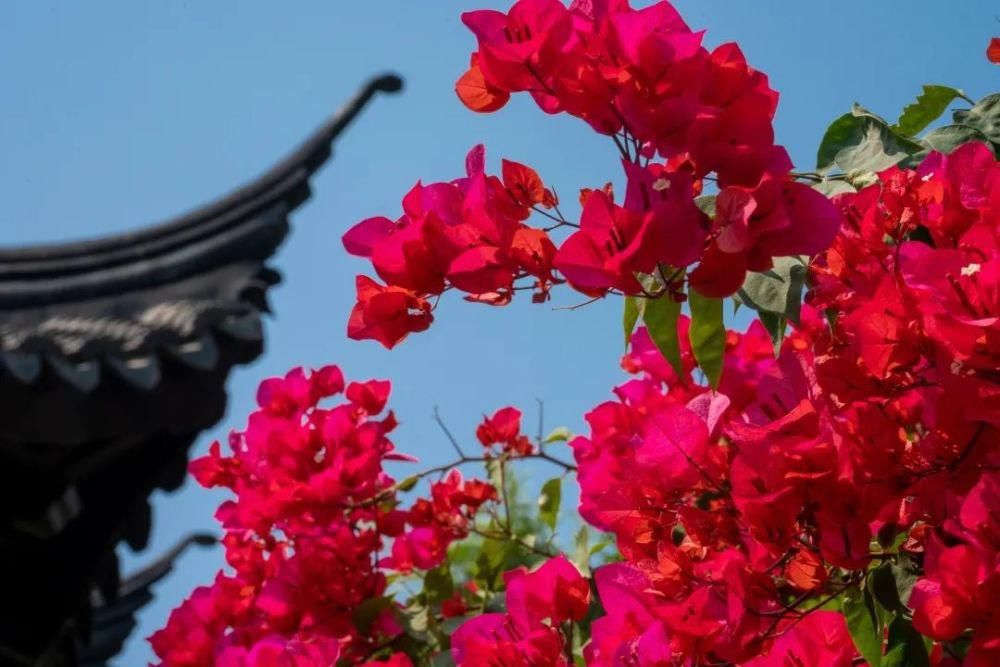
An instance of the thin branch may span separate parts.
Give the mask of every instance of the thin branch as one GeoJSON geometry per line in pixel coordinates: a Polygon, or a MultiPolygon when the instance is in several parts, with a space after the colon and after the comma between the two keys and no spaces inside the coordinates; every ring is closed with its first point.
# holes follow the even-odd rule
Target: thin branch
{"type": "Polygon", "coordinates": [[[487,539],[492,539],[501,541],[505,540],[513,542],[519,546],[531,552],[546,558],[552,558],[559,555],[541,548],[527,542],[520,537],[510,532],[500,533],[495,533],[486,531],[473,527],[469,530],[474,534],[487,539]]]}
{"type": "Polygon", "coordinates": [[[798,179],[807,180],[818,183],[823,181],[824,177],[820,174],[816,172],[797,172],[793,171],[788,174],[793,178],[798,179]]]}
{"type": "Polygon", "coordinates": [[[559,197],[555,192],[554,188],[552,188],[555,200],[553,204],[553,208],[556,212],[559,218],[565,222],[563,223],[573,227],[579,228],[579,225],[574,224],[567,221],[561,211],[558,204],[559,197]]]}
{"type": "Polygon", "coordinates": [[[576,465],[566,462],[554,457],[543,451],[540,451],[533,454],[528,455],[524,458],[538,458],[546,461],[563,468],[567,472],[576,472],[578,469],[576,465]]]}
{"type": "Polygon", "coordinates": [[[624,158],[630,162],[633,160],[628,150],[625,145],[623,145],[616,133],[615,135],[611,135],[613,140],[621,154],[624,158]]]}
{"type": "Polygon", "coordinates": [[[447,427],[440,415],[438,407],[434,406],[434,418],[438,425],[441,429],[462,461],[463,461],[467,458],[464,452],[461,448],[458,442],[447,427]]]}
{"type": "Polygon", "coordinates": [[[499,479],[501,490],[501,497],[504,513],[504,523],[509,534],[513,534],[509,497],[508,496],[508,487],[506,477],[506,458],[502,456],[499,460],[499,479]]]}
{"type": "Polygon", "coordinates": [[[594,297],[586,301],[572,306],[554,307],[553,310],[556,311],[566,310],[567,311],[573,311],[591,304],[600,300],[604,298],[604,294],[600,296],[594,297]]]}
{"type": "Polygon", "coordinates": [[[544,436],[544,403],[542,399],[536,397],[536,402],[538,406],[538,423],[537,440],[540,448],[542,444],[544,436]]]}

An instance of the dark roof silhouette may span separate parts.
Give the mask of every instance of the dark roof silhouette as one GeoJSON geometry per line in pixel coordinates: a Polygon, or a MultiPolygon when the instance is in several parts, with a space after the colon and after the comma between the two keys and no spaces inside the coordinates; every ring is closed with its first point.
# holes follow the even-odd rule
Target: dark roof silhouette
{"type": "Polygon", "coordinates": [[[221,419],[226,403],[225,382],[232,366],[253,361],[263,351],[262,313],[267,312],[267,290],[281,279],[266,263],[287,235],[290,214],[310,196],[309,180],[330,156],[332,142],[378,92],[397,92],[403,84],[397,76],[376,77],[299,147],[257,179],[218,200],[165,223],[132,232],[86,241],[0,250],[0,563],[5,592],[0,607],[0,664],[101,664],[110,649],[89,644],[93,635],[101,646],[120,648],[106,631],[91,633],[90,623],[114,617],[117,628],[131,628],[111,606],[121,592],[115,548],[122,539],[135,549],[145,548],[152,521],[147,497],[155,488],[176,489],[184,479],[188,449],[199,433],[221,419]]]}

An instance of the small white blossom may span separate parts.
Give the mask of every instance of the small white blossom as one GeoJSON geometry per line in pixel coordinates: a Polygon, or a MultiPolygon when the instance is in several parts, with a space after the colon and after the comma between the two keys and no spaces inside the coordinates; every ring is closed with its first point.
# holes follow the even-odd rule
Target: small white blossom
{"type": "Polygon", "coordinates": [[[669,180],[665,178],[661,177],[652,183],[652,189],[658,192],[663,191],[669,189],[671,185],[669,180]]]}
{"type": "Polygon", "coordinates": [[[971,263],[961,269],[961,276],[968,277],[976,274],[981,270],[981,265],[977,263],[971,263]]]}

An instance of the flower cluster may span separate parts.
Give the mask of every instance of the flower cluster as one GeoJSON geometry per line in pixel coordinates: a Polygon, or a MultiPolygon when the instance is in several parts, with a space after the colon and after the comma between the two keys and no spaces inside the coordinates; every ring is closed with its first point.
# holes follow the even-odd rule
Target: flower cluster
{"type": "Polygon", "coordinates": [[[582,620],[588,613],[590,602],[590,584],[563,555],[548,560],[532,573],[521,567],[505,573],[507,613],[487,613],[472,617],[455,631],[451,639],[453,658],[457,667],[477,667],[481,665],[502,665],[506,667],[568,667],[572,665],[571,640],[564,632],[564,624],[582,620]]]}
{"type": "Polygon", "coordinates": [[[879,182],[855,194],[843,195],[839,201],[846,214],[846,224],[830,248],[812,266],[817,286],[808,297],[813,304],[837,314],[831,330],[817,341],[816,375],[837,415],[839,429],[855,451],[857,504],[867,510],[860,518],[909,534],[906,548],[922,556],[925,578],[917,582],[910,603],[914,610],[914,627],[935,640],[954,640],[971,627],[975,632],[966,664],[995,664],[1000,658],[1000,624],[985,598],[1000,588],[1000,534],[995,517],[1000,461],[1000,382],[997,372],[1000,343],[1000,165],[986,144],[968,143],[946,156],[934,152],[915,169],[892,169],[880,175],[879,182]]]}
{"type": "Polygon", "coordinates": [[[659,264],[682,268],[705,258],[691,279],[703,294],[722,297],[737,291],[747,270],[768,270],[772,257],[815,252],[825,248],[837,226],[837,216],[824,197],[787,178],[792,165],[785,150],[775,144],[772,123],[778,99],[765,75],[751,68],[737,45],[727,43],[709,52],[702,44],[702,33],[691,30],[672,6],[665,1],[637,11],[625,0],[576,0],[568,9],[558,0],[518,0],[508,13],[486,10],[465,13],[462,20],[477,37],[478,49],[456,87],[460,97],[471,110],[487,112],[500,108],[513,92],[528,92],[545,113],[566,113],[584,120],[598,133],[614,137],[622,151],[630,191],[622,207],[596,201],[584,216],[574,242],[561,250],[557,265],[572,285],[588,293],[614,288],[638,294],[632,273],[651,273],[659,264]],[[711,176],[720,189],[716,217],[711,221],[692,204],[703,179],[711,176]]]}
{"type": "Polygon", "coordinates": [[[535,171],[516,162],[503,161],[503,179],[485,173],[483,146],[476,146],[466,158],[466,176],[448,183],[417,184],[403,199],[403,215],[395,221],[380,217],[363,220],[344,235],[343,243],[349,253],[370,259],[377,275],[389,285],[384,286],[365,276],[357,277],[357,303],[349,320],[348,336],[355,339],[374,339],[391,348],[409,333],[425,330],[433,320],[429,300],[452,288],[465,292],[470,300],[501,306],[511,300],[518,279],[531,278],[534,282],[534,300],[545,301],[554,281],[553,265],[556,249],[546,232],[523,224],[533,207],[555,207],[554,195],[545,188],[535,171]]]}
{"type": "MultiPolygon", "coordinates": [[[[594,623],[587,664],[612,666],[624,654],[671,656],[700,663],[763,661],[816,627],[800,621],[824,601],[870,589],[870,571],[883,561],[917,581],[908,600],[881,602],[924,635],[944,643],[971,638],[965,664],[990,665],[1000,659],[1000,630],[993,600],[1000,586],[1000,524],[993,515],[1000,499],[1000,379],[996,376],[1000,319],[1000,165],[985,144],[967,144],[948,156],[933,153],[915,170],[892,168],[864,191],[839,197],[847,221],[830,249],[816,258],[811,268],[815,282],[797,328],[774,358],[770,338],[758,322],[742,335],[729,331],[724,369],[717,393],[693,381],[694,358],[685,345],[680,374],[664,360],[644,330],[635,334],[623,367],[642,376],[616,388],[618,400],[601,405],[587,415],[592,434],[573,441],[581,488],[581,514],[590,524],[614,534],[625,562],[597,571],[598,594],[609,614],[594,623]]],[[[832,655],[815,664],[849,664],[856,653],[840,620],[826,630],[832,655]]]]}
{"type": "MultiPolygon", "coordinates": [[[[663,661],[688,660],[696,664],[743,663],[772,650],[772,641],[793,625],[794,609],[786,614],[786,599],[807,597],[848,583],[827,581],[821,535],[838,535],[847,512],[829,502],[819,484],[834,466],[836,452],[824,442],[825,425],[810,405],[813,389],[797,351],[809,345],[808,326],[816,317],[809,311],[803,316],[803,329],[786,340],[782,357],[776,362],[770,338],[758,323],[744,334],[728,333],[725,367],[717,393],[693,380],[694,358],[688,345],[682,349],[682,373],[676,372],[662,357],[643,328],[636,332],[623,366],[639,376],[614,390],[619,400],[602,404],[586,415],[592,432],[571,442],[579,468],[582,515],[589,523],[614,535],[625,562],[600,568],[596,574],[598,594],[608,614],[593,624],[593,641],[584,652],[590,665],[617,665],[621,655],[660,656],[663,661]]],[[[855,653],[849,640],[833,651],[849,665],[855,653]]],[[[795,636],[815,629],[798,625],[795,636]]],[[[690,324],[684,318],[678,323],[683,332],[690,324]]]]}
{"type": "Polygon", "coordinates": [[[774,143],[772,123],[778,97],[763,74],[751,68],[737,46],[729,43],[709,52],[667,1],[636,11],[625,0],[577,1],[568,8],[558,0],[519,0],[507,14],[487,9],[462,15],[479,42],[470,68],[456,84],[460,98],[474,111],[495,111],[515,92],[530,92],[544,112],[570,114],[586,120],[598,133],[612,136],[620,149],[627,185],[624,200],[616,202],[610,188],[582,190],[580,222],[566,220],[553,193],[529,167],[504,161],[501,178],[484,175],[481,146],[470,152],[465,179],[416,187],[404,197],[401,219],[373,218],[358,224],[343,237],[349,252],[368,258],[386,286],[358,277],[358,301],[347,329],[351,338],[373,338],[390,348],[408,333],[425,330],[432,320],[430,299],[453,287],[466,293],[469,300],[504,306],[517,289],[534,289],[534,301],[544,301],[552,284],[565,281],[582,293],[597,297],[608,293],[643,294],[641,275],[673,273],[670,283],[690,269],[690,285],[707,297],[729,296],[741,286],[747,271],[767,271],[774,257],[816,253],[826,248],[839,226],[839,213],[823,195],[788,176],[792,165],[785,150],[774,143]],[[712,217],[697,203],[706,179],[719,186],[712,217]],[[532,211],[556,222],[546,229],[527,226],[524,222],[532,211]],[[558,248],[547,232],[558,228],[574,229],[558,248]],[[534,285],[514,286],[519,279],[530,279],[534,285]]]}
{"type": "Polygon", "coordinates": [[[381,564],[399,572],[407,573],[415,569],[429,570],[444,562],[448,545],[469,535],[472,520],[480,507],[486,502],[497,499],[494,486],[479,480],[464,480],[458,469],[453,469],[441,480],[431,484],[430,499],[418,498],[409,510],[397,515],[395,520],[407,522],[412,528],[396,537],[389,557],[383,560],[381,564]]]}
{"type": "Polygon", "coordinates": [[[476,434],[479,441],[488,451],[495,445],[500,445],[501,451],[513,456],[525,456],[533,453],[536,449],[529,438],[521,433],[521,411],[516,408],[509,406],[498,410],[491,417],[485,417],[482,423],[478,426],[476,434]]]}
{"type": "Polygon", "coordinates": [[[153,648],[166,667],[222,665],[333,665],[339,660],[352,664],[410,666],[410,658],[387,648],[402,632],[391,603],[386,603],[388,574],[440,566],[449,543],[468,535],[471,517],[482,504],[496,497],[493,486],[476,480],[463,480],[457,469],[430,486],[430,499],[420,498],[407,510],[398,508],[400,486],[382,467],[386,461],[412,459],[398,453],[387,436],[397,425],[392,412],[375,419],[384,411],[390,388],[386,381],[354,382],[346,385],[338,367],[329,366],[307,374],[300,368],[262,383],[257,395],[259,409],[250,416],[246,431],[230,436],[230,455],[224,455],[217,441],[207,456],[192,462],[191,473],[202,486],[228,488],[236,498],[222,503],[216,515],[226,531],[223,542],[231,572],[220,572],[212,585],[197,589],[171,616],[166,627],[150,637],[153,648]],[[319,402],[344,391],[347,401],[332,407],[320,407],[319,402]],[[383,552],[392,537],[391,553],[383,552]]]}
{"type": "MultiPolygon", "coordinates": [[[[880,173],[790,174],[791,162],[772,131],[777,95],[731,43],[709,50],[666,1],[636,11],[623,0],[518,0],[509,12],[475,11],[462,16],[479,44],[455,89],[474,112],[496,112],[517,92],[528,92],[543,111],[577,116],[620,148],[626,188],[618,201],[611,186],[581,190],[579,222],[566,219],[554,192],[526,165],[504,160],[500,176],[487,175],[482,145],[468,153],[464,178],[416,186],[402,200],[402,217],[365,219],[343,235],[345,249],[369,260],[380,281],[360,275],[348,334],[390,346],[430,325],[437,298],[452,289],[474,302],[503,306],[524,289],[539,303],[561,282],[588,296],[627,295],[625,324],[632,337],[621,366],[632,376],[585,416],[590,431],[569,441],[575,465],[551,453],[566,429],[536,442],[522,433],[521,411],[507,406],[484,418],[475,433],[483,449],[472,457],[444,430],[460,459],[396,482],[383,465],[402,457],[388,438],[397,420],[386,408],[389,382],[346,383],[337,368],[293,372],[262,384],[247,429],[191,465],[200,484],[228,488],[236,497],[219,508],[229,570],[193,594],[151,640],[164,665],[408,665],[450,656],[458,666],[624,667],[914,664],[990,666],[1000,661],[1000,166],[990,145],[969,142],[948,153],[926,151],[880,173]],[[578,533],[572,562],[556,550],[563,479],[573,472],[579,484],[579,515],[610,538],[618,550],[595,566],[586,526],[578,533]],[[563,475],[545,482],[530,519],[505,466],[520,458],[555,463],[563,475]],[[725,331],[721,298],[739,291],[739,301],[761,315],[745,332],[725,331]],[[484,463],[491,482],[464,479],[458,467],[484,463]],[[433,473],[426,494],[404,508],[402,495],[433,473]],[[800,179],[846,190],[831,200],[800,179]],[[802,254],[787,280],[774,272],[802,254]],[[527,224],[534,213],[555,223],[543,228],[527,224]],[[342,392],[347,400],[329,408],[320,403],[342,392]],[[691,319],[678,314],[689,296],[691,319]],[[573,230],[559,242],[550,232],[573,230]]],[[[930,90],[893,127],[858,108],[845,122],[891,134],[938,104],[930,90]]],[[[963,113],[980,124],[942,134],[989,134],[993,101],[963,113]]]]}

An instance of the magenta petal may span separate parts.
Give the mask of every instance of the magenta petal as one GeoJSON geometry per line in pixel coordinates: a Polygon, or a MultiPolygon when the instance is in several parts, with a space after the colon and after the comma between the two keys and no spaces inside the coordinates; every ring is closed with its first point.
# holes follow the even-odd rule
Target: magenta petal
{"type": "Polygon", "coordinates": [[[478,144],[469,151],[466,157],[466,167],[467,177],[471,177],[485,173],[485,146],[482,144],[478,144]]]}
{"type": "Polygon", "coordinates": [[[362,221],[346,232],[342,237],[342,242],[347,252],[353,255],[367,258],[372,256],[375,246],[391,234],[396,225],[386,217],[374,217],[362,221]]]}
{"type": "Polygon", "coordinates": [[[470,642],[480,638],[492,643],[498,639],[513,640],[505,623],[505,615],[497,613],[488,613],[473,617],[463,623],[451,636],[451,651],[454,662],[458,665],[462,665],[466,653],[466,649],[470,642]]]}
{"type": "Polygon", "coordinates": [[[579,230],[568,238],[558,250],[554,265],[573,286],[587,290],[604,290],[611,286],[611,282],[604,268],[605,258],[588,233],[579,230]]]}
{"type": "Polygon", "coordinates": [[[803,254],[815,254],[826,250],[832,242],[841,226],[842,217],[836,206],[825,196],[807,185],[793,182],[786,184],[782,194],[791,225],[788,229],[769,235],[767,239],[767,249],[769,254],[776,257],[803,254]]]}
{"type": "Polygon", "coordinates": [[[701,417],[705,422],[710,433],[714,432],[717,425],[720,419],[730,404],[730,400],[726,395],[713,391],[709,391],[701,394],[687,403],[687,409],[701,417]]]}
{"type": "Polygon", "coordinates": [[[504,13],[494,10],[478,10],[461,14],[461,21],[472,31],[480,42],[501,41],[504,37],[503,31],[507,24],[507,17],[504,13]]]}

